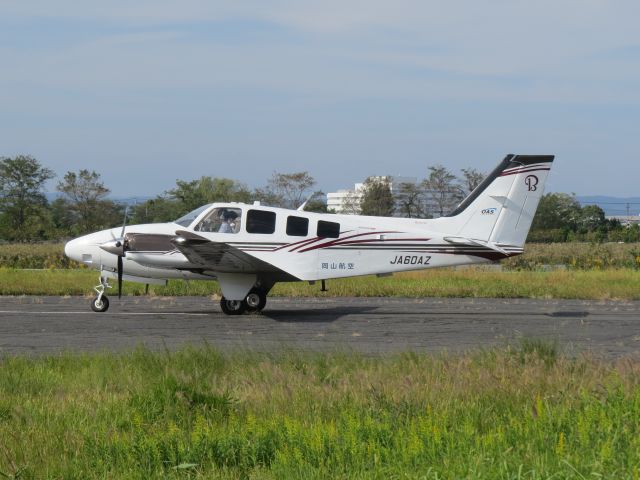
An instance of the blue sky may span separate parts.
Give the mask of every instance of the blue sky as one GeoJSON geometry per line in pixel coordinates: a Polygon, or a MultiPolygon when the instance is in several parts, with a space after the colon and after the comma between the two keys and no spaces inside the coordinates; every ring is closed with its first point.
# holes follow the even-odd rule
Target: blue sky
{"type": "Polygon", "coordinates": [[[640,2],[612,0],[530,1],[509,0],[432,2],[428,1],[276,1],[216,2],[192,0],[177,2],[147,1],[128,2],[0,1],[0,155],[32,154],[61,177],[67,170],[96,169],[116,196],[154,195],[172,187],[178,178],[188,180],[204,175],[232,177],[253,186],[263,185],[272,172],[310,171],[324,191],[347,187],[369,175],[390,174],[423,177],[429,165],[443,164],[455,171],[469,166],[488,172],[506,153],[552,153],[558,156],[548,189],[582,194],[639,195],[640,169],[640,2]]]}

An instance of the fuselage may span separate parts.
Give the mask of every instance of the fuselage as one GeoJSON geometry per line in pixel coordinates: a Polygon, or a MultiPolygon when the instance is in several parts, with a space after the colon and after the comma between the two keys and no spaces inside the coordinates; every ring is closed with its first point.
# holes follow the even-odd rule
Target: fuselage
{"type": "MultiPolygon", "coordinates": [[[[143,248],[127,252],[123,260],[125,274],[138,277],[199,279],[216,277],[216,267],[206,268],[194,264],[172,244],[162,240],[174,238],[182,232],[192,232],[212,242],[222,243],[286,271],[298,280],[316,280],[372,274],[382,274],[428,268],[487,262],[507,256],[482,246],[457,244],[445,239],[456,232],[447,231],[446,219],[433,220],[323,214],[254,205],[231,203],[214,203],[201,208],[199,212],[175,222],[126,226],[126,233],[158,236],[158,242],[147,242],[143,248]],[[221,218],[228,213],[234,214],[232,221],[221,218]]],[[[100,246],[121,236],[121,228],[112,228],[81,237],[67,243],[65,250],[67,256],[92,268],[115,272],[118,256],[105,250],[100,246]]],[[[518,254],[522,250],[512,249],[507,254],[518,254]]]]}

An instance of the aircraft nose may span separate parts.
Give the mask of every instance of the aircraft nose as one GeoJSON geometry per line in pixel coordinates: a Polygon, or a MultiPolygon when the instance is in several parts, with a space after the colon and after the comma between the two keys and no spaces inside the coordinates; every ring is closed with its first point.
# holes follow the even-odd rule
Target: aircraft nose
{"type": "Polygon", "coordinates": [[[83,243],[82,238],[76,238],[66,243],[64,248],[64,252],[67,257],[73,260],[80,262],[82,261],[82,248],[83,243]]]}

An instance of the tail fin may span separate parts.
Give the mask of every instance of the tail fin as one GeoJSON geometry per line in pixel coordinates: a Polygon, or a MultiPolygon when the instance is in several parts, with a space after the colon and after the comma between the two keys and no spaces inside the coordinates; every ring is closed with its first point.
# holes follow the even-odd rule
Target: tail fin
{"type": "Polygon", "coordinates": [[[517,155],[509,154],[494,170],[453,212],[443,219],[443,226],[454,235],[466,239],[496,246],[504,246],[523,247],[541,197],[544,191],[544,186],[554,158],[552,155],[517,155]]]}

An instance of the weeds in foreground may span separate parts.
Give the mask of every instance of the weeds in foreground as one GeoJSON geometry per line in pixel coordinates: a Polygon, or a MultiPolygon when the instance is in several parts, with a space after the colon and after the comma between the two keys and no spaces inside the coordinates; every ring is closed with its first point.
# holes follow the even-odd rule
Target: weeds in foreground
{"type": "Polygon", "coordinates": [[[588,357],[569,359],[558,353],[555,345],[529,338],[512,348],[455,356],[406,353],[388,357],[367,357],[351,353],[315,354],[288,351],[275,354],[237,353],[225,355],[207,346],[157,354],[144,349],[122,354],[63,355],[39,358],[5,357],[0,361],[0,469],[6,477],[35,478],[529,478],[637,478],[640,466],[640,363],[629,359],[610,364],[588,357]]]}

